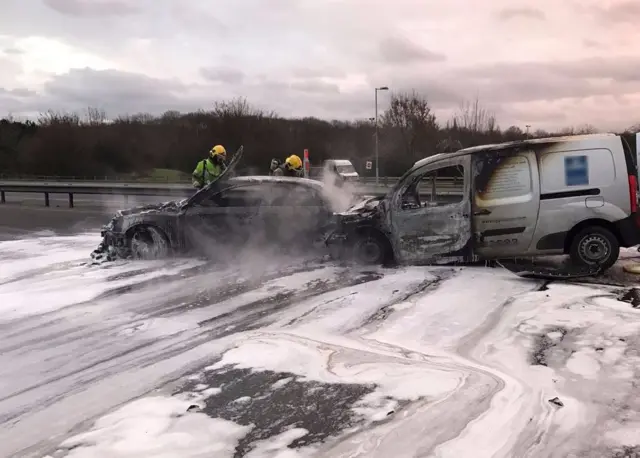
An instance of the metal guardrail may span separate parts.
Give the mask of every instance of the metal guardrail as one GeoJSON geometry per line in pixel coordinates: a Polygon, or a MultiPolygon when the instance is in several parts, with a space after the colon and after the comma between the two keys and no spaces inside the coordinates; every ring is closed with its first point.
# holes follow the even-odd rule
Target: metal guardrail
{"type": "MultiPolygon", "coordinates": [[[[46,180],[4,180],[0,178],[0,203],[6,203],[6,193],[39,193],[44,194],[45,206],[50,207],[50,194],[67,194],[70,209],[74,207],[74,194],[95,195],[111,195],[124,196],[126,201],[127,196],[149,196],[182,198],[190,196],[195,192],[191,183],[130,182],[84,181],[76,180],[52,179],[48,176],[46,180]]],[[[361,180],[356,185],[359,194],[372,195],[381,195],[387,192],[390,186],[395,183],[397,179],[376,185],[375,181],[361,180]]],[[[443,178],[438,180],[441,188],[450,188],[445,193],[450,194],[451,188],[455,188],[455,180],[443,178]]]]}
{"type": "MultiPolygon", "coordinates": [[[[176,180],[162,177],[139,177],[107,176],[56,176],[34,175],[10,175],[0,174],[0,182],[32,181],[41,182],[85,182],[108,183],[146,183],[169,184],[191,184],[190,178],[176,180]]],[[[381,185],[389,186],[398,181],[399,177],[379,177],[378,183],[381,185]]],[[[361,177],[359,179],[360,183],[373,184],[377,181],[375,177],[361,177]]],[[[311,176],[312,180],[318,176],[311,176]]]]}

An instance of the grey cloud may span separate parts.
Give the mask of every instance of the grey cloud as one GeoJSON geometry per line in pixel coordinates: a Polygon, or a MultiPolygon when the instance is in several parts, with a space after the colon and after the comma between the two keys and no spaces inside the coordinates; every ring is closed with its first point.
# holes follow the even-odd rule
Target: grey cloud
{"type": "Polygon", "coordinates": [[[616,23],[622,23],[627,22],[635,25],[640,19],[640,3],[636,0],[628,0],[623,2],[615,3],[607,7],[600,6],[594,7],[594,13],[598,19],[616,23]]]}
{"type": "Polygon", "coordinates": [[[559,126],[562,125],[569,125],[573,124],[572,120],[567,115],[564,111],[556,110],[553,109],[541,111],[533,111],[529,109],[508,108],[503,111],[502,116],[516,121],[527,122],[534,124],[541,124],[548,125],[549,123],[553,123],[559,126]]]}
{"type": "MultiPolygon", "coordinates": [[[[640,64],[640,57],[632,57],[625,58],[616,57],[606,58],[598,57],[572,61],[540,63],[536,62],[522,63],[506,63],[489,65],[468,69],[461,71],[468,76],[478,78],[492,78],[509,79],[510,77],[519,78],[529,75],[534,78],[555,79],[561,78],[582,79],[607,79],[618,83],[631,82],[640,82],[640,74],[636,70],[640,64]]],[[[579,84],[580,80],[575,82],[579,84]]]]}
{"type": "Polygon", "coordinates": [[[32,97],[38,94],[34,91],[24,88],[20,88],[9,90],[0,87],[0,95],[7,97],[13,97],[17,98],[32,97]]]}
{"type": "Polygon", "coordinates": [[[88,69],[78,69],[55,77],[43,86],[43,90],[37,94],[24,90],[11,91],[0,89],[0,117],[10,113],[21,117],[49,110],[83,113],[88,106],[103,109],[111,118],[118,115],[144,112],[159,115],[171,109],[184,112],[210,108],[213,102],[239,96],[246,97],[251,104],[270,111],[274,110],[284,116],[314,116],[326,118],[336,117],[345,119],[363,116],[363,109],[368,109],[371,103],[360,94],[340,94],[337,86],[317,80],[304,80],[290,84],[267,81],[261,84],[256,83],[250,84],[187,86],[179,82],[146,77],[142,75],[111,70],[99,71],[88,69]]]}
{"type": "Polygon", "coordinates": [[[509,20],[517,18],[523,18],[541,20],[545,20],[546,16],[544,12],[540,10],[534,8],[522,7],[515,7],[511,8],[507,8],[503,9],[498,13],[498,17],[502,20],[509,20]]]}
{"type": "Polygon", "coordinates": [[[522,103],[540,101],[552,102],[564,99],[582,99],[594,96],[619,96],[640,92],[640,76],[633,71],[640,63],[640,57],[633,59],[588,59],[571,62],[547,63],[509,63],[445,70],[427,77],[414,75],[396,74],[389,71],[386,79],[392,90],[398,91],[415,89],[425,94],[434,108],[445,109],[477,96],[497,109],[500,105],[508,106],[514,103],[522,103]]]}
{"type": "Polygon", "coordinates": [[[582,43],[585,48],[594,48],[594,49],[603,47],[602,43],[599,42],[595,40],[589,39],[583,39],[582,43]]]}
{"type": "Polygon", "coordinates": [[[2,84],[3,80],[10,81],[18,76],[22,71],[22,67],[19,62],[11,58],[5,57],[0,56],[0,69],[3,69],[0,73],[0,84],[2,84]]]}
{"type": "Polygon", "coordinates": [[[24,54],[24,51],[20,49],[13,47],[8,47],[10,48],[6,48],[2,51],[6,54],[11,55],[19,55],[24,54]]]}
{"type": "Polygon", "coordinates": [[[262,92],[265,94],[273,94],[274,98],[278,94],[284,96],[284,100],[288,102],[296,101],[295,97],[299,97],[300,93],[304,93],[307,95],[340,94],[340,89],[337,84],[329,83],[316,79],[311,79],[296,81],[289,83],[271,80],[264,75],[256,80],[258,82],[240,87],[241,90],[252,92],[262,92]]]}
{"type": "MultiPolygon", "coordinates": [[[[348,119],[371,117],[373,112],[373,82],[357,92],[341,93],[339,87],[320,78],[301,78],[290,83],[265,75],[258,77],[247,77],[240,83],[219,82],[205,85],[186,85],[178,81],[151,78],[134,73],[80,69],[52,78],[38,94],[26,90],[0,91],[0,116],[10,112],[18,115],[49,110],[81,112],[89,106],[103,109],[111,116],[128,113],[146,112],[158,115],[168,110],[189,111],[208,108],[212,102],[239,96],[246,97],[251,104],[286,116],[348,119]]],[[[633,75],[628,69],[640,66],[640,59],[611,60],[583,60],[559,63],[513,63],[449,70],[441,69],[428,75],[395,71],[391,68],[385,68],[375,76],[375,82],[389,86],[392,92],[415,89],[425,94],[435,110],[445,112],[455,109],[465,100],[471,100],[478,96],[483,106],[498,114],[498,121],[504,124],[516,119],[539,124],[567,124],[554,109],[538,116],[520,107],[518,112],[512,106],[537,101],[572,103],[569,99],[579,100],[598,95],[618,96],[624,100],[624,94],[640,91],[640,76],[633,75]]],[[[379,108],[383,111],[387,107],[389,94],[379,96],[379,108]]]]}
{"type": "Polygon", "coordinates": [[[194,102],[185,96],[186,87],[179,82],[155,79],[142,75],[111,70],[99,71],[86,68],[73,70],[66,74],[57,76],[45,84],[41,93],[20,100],[13,98],[13,112],[43,112],[48,110],[80,112],[90,106],[103,109],[111,116],[128,113],[149,112],[160,114],[168,110],[184,110],[193,108],[194,102]]]}
{"type": "Polygon", "coordinates": [[[379,52],[383,60],[389,63],[433,62],[442,62],[446,60],[446,55],[433,52],[405,38],[397,37],[389,37],[381,41],[379,45],[379,52]]]}
{"type": "Polygon", "coordinates": [[[187,28],[192,32],[196,31],[206,36],[210,35],[214,37],[222,31],[226,33],[229,31],[229,27],[222,22],[201,4],[190,2],[186,2],[178,1],[171,4],[170,8],[172,20],[178,24],[187,28]]]}
{"type": "Polygon", "coordinates": [[[292,76],[299,78],[317,78],[321,77],[336,78],[341,78],[346,76],[347,72],[343,69],[335,67],[323,67],[319,68],[309,67],[297,67],[292,70],[292,76]]]}
{"type": "Polygon", "coordinates": [[[309,93],[318,93],[325,94],[329,93],[340,94],[340,89],[337,84],[327,83],[322,81],[314,80],[306,80],[308,81],[295,82],[291,84],[291,88],[296,91],[304,92],[309,93]]]}
{"type": "Polygon", "coordinates": [[[8,90],[0,89],[2,91],[6,94],[18,98],[25,98],[37,96],[37,92],[35,91],[24,88],[15,88],[17,89],[8,90]]]}
{"type": "Polygon", "coordinates": [[[134,14],[140,11],[130,3],[123,0],[43,0],[46,5],[52,9],[60,13],[65,15],[83,17],[106,16],[122,16],[134,14]]]}
{"type": "Polygon", "coordinates": [[[218,67],[214,68],[208,67],[200,70],[201,75],[206,79],[213,82],[218,82],[232,84],[240,84],[244,80],[245,76],[243,72],[239,70],[231,68],[223,67],[218,67]]]}

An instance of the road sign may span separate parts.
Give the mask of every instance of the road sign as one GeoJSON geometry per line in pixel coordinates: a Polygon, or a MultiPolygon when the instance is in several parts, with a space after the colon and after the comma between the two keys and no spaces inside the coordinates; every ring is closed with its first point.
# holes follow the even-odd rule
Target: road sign
{"type": "Polygon", "coordinates": [[[372,161],[366,161],[365,166],[367,170],[371,170],[372,168],[372,161]]]}

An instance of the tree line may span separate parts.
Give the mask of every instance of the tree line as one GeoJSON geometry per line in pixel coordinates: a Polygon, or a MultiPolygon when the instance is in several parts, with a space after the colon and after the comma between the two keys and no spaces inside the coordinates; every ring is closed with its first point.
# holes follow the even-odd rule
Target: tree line
{"type": "MultiPolygon", "coordinates": [[[[144,113],[122,116],[109,121],[104,111],[89,107],[84,114],[47,111],[35,121],[22,121],[9,118],[0,120],[0,175],[9,176],[41,175],[50,176],[116,176],[126,174],[143,174],[154,168],[181,170],[189,174],[214,144],[223,144],[230,154],[242,144],[246,148],[241,167],[247,173],[267,174],[271,158],[283,158],[291,154],[301,155],[304,149],[309,149],[312,166],[319,166],[327,158],[349,158],[361,175],[374,175],[374,170],[366,170],[365,162],[374,160],[376,127],[373,118],[353,121],[328,121],[310,117],[291,120],[254,107],[244,97],[215,103],[212,109],[188,113],[168,111],[159,117],[144,113]]],[[[399,176],[418,159],[437,153],[483,144],[543,137],[597,132],[591,125],[563,129],[556,132],[537,130],[530,132],[517,125],[501,129],[493,113],[482,107],[478,101],[464,103],[453,117],[444,121],[437,119],[425,95],[413,92],[392,93],[388,109],[378,118],[380,176],[399,176]]],[[[639,124],[622,132],[634,146],[633,133],[640,130],[639,124]]]]}

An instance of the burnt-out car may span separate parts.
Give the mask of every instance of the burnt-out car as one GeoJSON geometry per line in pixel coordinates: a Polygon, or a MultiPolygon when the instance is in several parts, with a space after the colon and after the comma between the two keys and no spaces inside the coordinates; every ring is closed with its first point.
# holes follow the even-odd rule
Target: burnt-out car
{"type": "Polygon", "coordinates": [[[353,258],[364,263],[432,264],[439,262],[463,262],[497,259],[530,258],[548,255],[569,255],[573,265],[599,273],[616,263],[621,248],[640,244],[640,217],[638,213],[638,179],[636,166],[628,144],[617,134],[599,134],[535,139],[469,148],[435,155],[416,162],[384,197],[363,202],[337,215],[336,228],[325,240],[334,256],[353,258]]]}
{"type": "Polygon", "coordinates": [[[109,258],[152,258],[165,257],[177,253],[210,254],[251,244],[261,246],[280,244],[284,247],[307,247],[317,240],[321,240],[333,221],[334,208],[323,191],[323,183],[303,178],[260,176],[232,177],[198,192],[191,198],[154,205],[149,205],[118,211],[111,221],[102,230],[103,241],[93,257],[105,256],[109,258]]]}
{"type": "Polygon", "coordinates": [[[102,230],[103,241],[92,255],[94,259],[136,258],[141,259],[165,257],[175,254],[215,255],[226,251],[231,253],[239,247],[252,246],[280,245],[285,248],[299,247],[308,248],[315,241],[322,243],[323,237],[333,221],[335,209],[321,182],[303,178],[260,176],[246,176],[219,179],[186,199],[154,205],[149,205],[118,211],[113,218],[102,230]]]}

